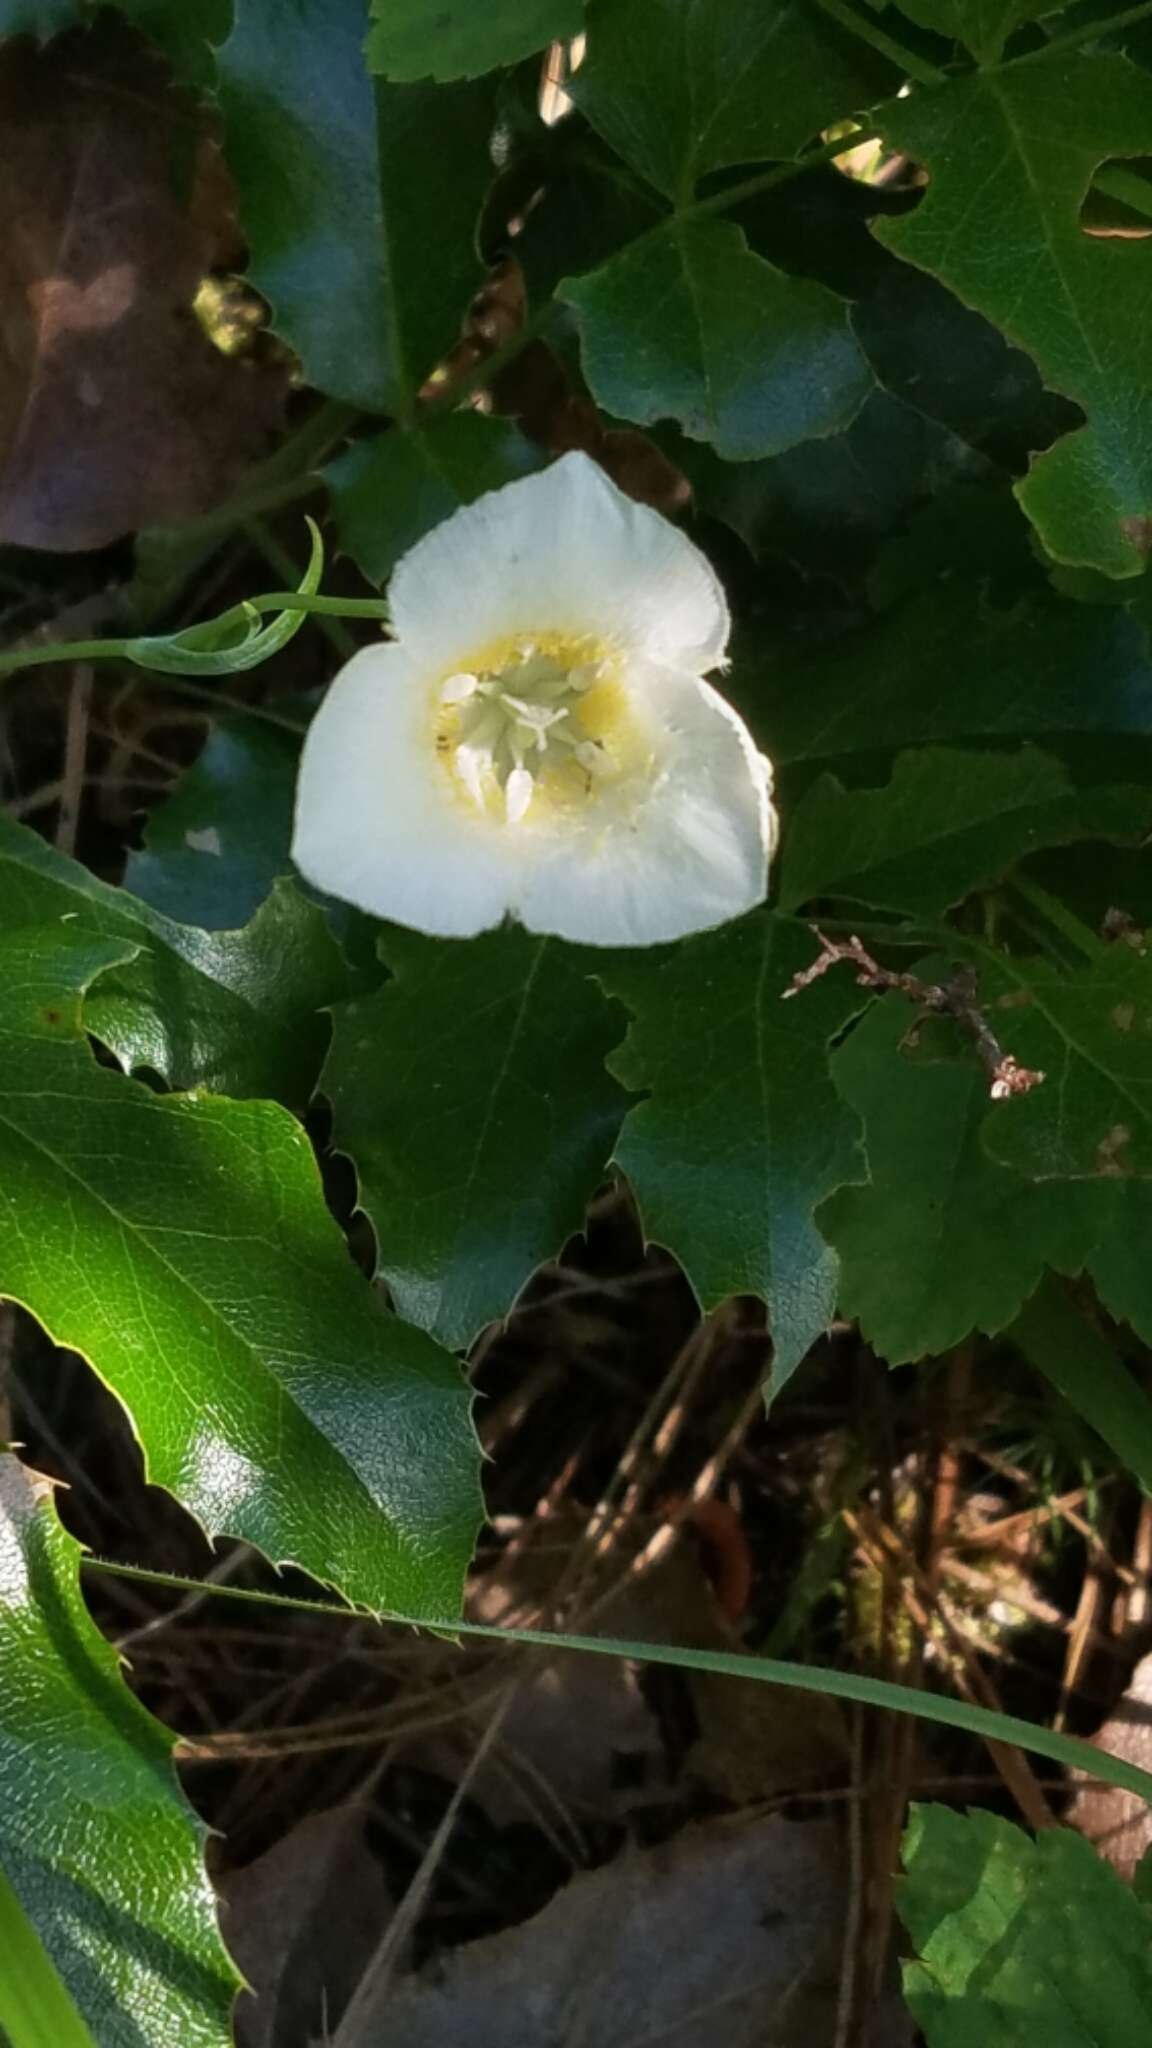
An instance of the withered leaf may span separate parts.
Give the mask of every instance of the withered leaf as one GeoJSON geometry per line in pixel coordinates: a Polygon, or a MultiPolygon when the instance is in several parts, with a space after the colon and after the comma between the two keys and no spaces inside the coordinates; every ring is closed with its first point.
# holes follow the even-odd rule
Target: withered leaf
{"type": "Polygon", "coordinates": [[[107,17],[97,27],[72,32],[43,47],[23,37],[0,44],[0,211],[6,226],[0,253],[0,541],[65,552],[96,548],[145,524],[170,522],[204,511],[221,498],[250,461],[266,451],[280,419],[285,372],[256,360],[229,359],[213,346],[192,308],[198,286],[225,253],[232,229],[224,211],[204,195],[218,188],[211,137],[170,85],[162,62],[143,40],[107,17]]]}

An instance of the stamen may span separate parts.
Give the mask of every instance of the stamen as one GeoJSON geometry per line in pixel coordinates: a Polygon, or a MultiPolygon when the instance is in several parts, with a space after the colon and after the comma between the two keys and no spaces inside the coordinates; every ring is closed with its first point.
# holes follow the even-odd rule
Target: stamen
{"type": "Polygon", "coordinates": [[[485,776],[492,771],[493,755],[486,749],[468,745],[461,745],[456,748],[454,758],[456,770],[469,795],[478,808],[484,809],[485,799],[485,776]]]}
{"type": "MultiPolygon", "coordinates": [[[[593,780],[615,772],[614,754],[586,735],[581,694],[613,673],[613,662],[603,659],[566,665],[564,647],[525,641],[500,666],[455,672],[440,683],[438,695],[445,711],[436,736],[437,751],[450,757],[463,792],[481,813],[492,814],[498,805],[508,825],[519,825],[538,795],[538,779],[551,802],[554,792],[549,773],[567,763],[578,764],[585,774],[585,790],[591,790],[593,780]]],[[[560,781],[556,786],[569,802],[579,789],[579,781],[560,781]]]]}
{"type": "Polygon", "coordinates": [[[505,787],[505,810],[506,820],[509,825],[516,825],[523,819],[532,801],[535,786],[532,774],[522,766],[517,766],[509,774],[505,787]]]}
{"type": "Polygon", "coordinates": [[[441,687],[440,702],[446,705],[454,705],[462,703],[475,694],[479,686],[479,678],[473,673],[459,672],[448,677],[441,687]]]}

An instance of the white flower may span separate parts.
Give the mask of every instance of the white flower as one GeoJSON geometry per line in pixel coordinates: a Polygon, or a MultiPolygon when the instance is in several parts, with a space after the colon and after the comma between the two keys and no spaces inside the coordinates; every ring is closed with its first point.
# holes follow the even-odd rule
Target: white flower
{"type": "Polygon", "coordinates": [[[427,535],[398,563],[389,593],[395,641],[360,651],[337,676],[306,737],[298,784],[293,854],[301,871],[314,885],[371,913],[439,936],[464,937],[490,929],[510,913],[531,930],[596,945],[627,946],[670,940],[737,916],[764,898],[774,830],[770,770],[738,715],[701,675],[722,663],[730,623],[723,591],[707,559],[675,526],[622,494],[586,455],[574,453],[473,503],[427,535]]]}

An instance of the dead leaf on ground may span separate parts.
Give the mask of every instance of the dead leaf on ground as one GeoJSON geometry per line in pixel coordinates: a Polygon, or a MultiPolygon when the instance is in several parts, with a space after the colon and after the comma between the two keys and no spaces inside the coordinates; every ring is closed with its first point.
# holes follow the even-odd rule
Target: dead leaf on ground
{"type": "Polygon", "coordinates": [[[71,32],[43,48],[23,37],[0,44],[0,208],[6,225],[0,260],[0,541],[61,552],[97,548],[141,526],[175,521],[207,510],[222,498],[251,461],[266,453],[280,424],[286,381],[283,369],[258,360],[231,361],[212,346],[192,310],[197,288],[214,264],[235,257],[234,228],[221,201],[219,152],[169,84],[163,65],[147,44],[108,17],[95,28],[71,32]]]}
{"type": "MultiPolygon", "coordinates": [[[[1068,1813],[1068,1822],[1087,1838],[1127,1881],[1131,1879],[1145,1852],[1152,1846],[1152,1810],[1139,1795],[1114,1786],[1086,1783],[1079,1772],[1080,1783],[1068,1813]]],[[[1147,1770],[1152,1769],[1152,1656],[1147,1656],[1137,1666],[1124,1696],[1092,1740],[1093,1746],[1147,1770]]]]}
{"type": "MultiPolygon", "coordinates": [[[[423,1975],[399,1982],[350,2048],[558,2048],[717,2048],[806,2048],[835,2039],[847,1882],[840,1836],[832,1823],[797,1823],[776,1817],[751,1823],[717,1822],[687,1830],[665,1846],[626,1853],[600,1871],[576,1879],[540,1913],[519,1927],[454,1951],[423,1975]]],[[[893,1996],[876,2019],[875,2048],[907,2048],[911,2025],[893,1996]]]]}
{"type": "Polygon", "coordinates": [[[392,1907],[381,1866],[365,1844],[363,1807],[346,1805],[307,1817],[265,1854],[224,1878],[221,1924],[228,1947],[252,1989],[238,2000],[235,2025],[237,2048],[308,2048],[336,2025],[391,1919],[392,1907]]]}

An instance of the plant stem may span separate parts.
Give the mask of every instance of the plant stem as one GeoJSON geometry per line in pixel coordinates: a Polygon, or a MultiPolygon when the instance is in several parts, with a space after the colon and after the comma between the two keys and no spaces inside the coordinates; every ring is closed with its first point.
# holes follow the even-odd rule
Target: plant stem
{"type": "MultiPolygon", "coordinates": [[[[1096,1779],[1122,1787],[1152,1804],[1152,1774],[1085,1742],[981,1706],[850,1672],[754,1656],[536,1630],[513,1629],[446,1618],[383,1613],[374,1617],[383,1624],[426,1630],[452,1639],[457,1636],[641,1661],[783,1686],[815,1694],[848,1700],[942,1724],[996,1742],[1011,1743],[1096,1779]]],[[[178,1576],[83,1556],[83,1567],[144,1583],[172,1588],[184,1594],[199,1584],[205,1594],[283,1608],[349,1616],[361,1610],[318,1601],[304,1601],[213,1583],[192,1581],[178,1576]]]]}
{"type": "Polygon", "coordinates": [[[1100,938],[1056,897],[1035,883],[1018,875],[1013,878],[1011,886],[1012,892],[1033,908],[1082,955],[1090,959],[1097,958],[1106,946],[1106,942],[1100,938]]]}
{"type": "MultiPolygon", "coordinates": [[[[685,206],[673,218],[696,218],[714,215],[811,170],[829,164],[864,142],[880,139],[883,129],[875,123],[789,161],[775,164],[765,172],[754,174],[735,185],[685,206]]],[[[875,112],[882,114],[882,107],[875,112]]]]}
{"type": "Polygon", "coordinates": [[[862,18],[842,0],[816,0],[821,9],[849,32],[867,43],[905,72],[908,77],[925,86],[935,86],[945,82],[946,73],[908,50],[873,23],[862,18]]]}
{"type": "MultiPolygon", "coordinates": [[[[295,591],[301,576],[297,565],[263,518],[251,518],[245,522],[244,532],[252,544],[264,558],[267,564],[295,591]]],[[[316,612],[320,629],[342,660],[347,660],[356,652],[357,642],[340,622],[340,616],[331,614],[326,604],[316,612]]]]}
{"type": "Polygon", "coordinates": [[[1141,0],[1141,4],[1135,5],[1108,19],[1086,25],[1062,36],[1053,38],[1041,47],[1014,58],[1007,59],[994,68],[998,70],[1018,66],[1068,50],[1080,48],[1087,42],[1113,33],[1152,15],[1152,0],[1141,0]]]}

